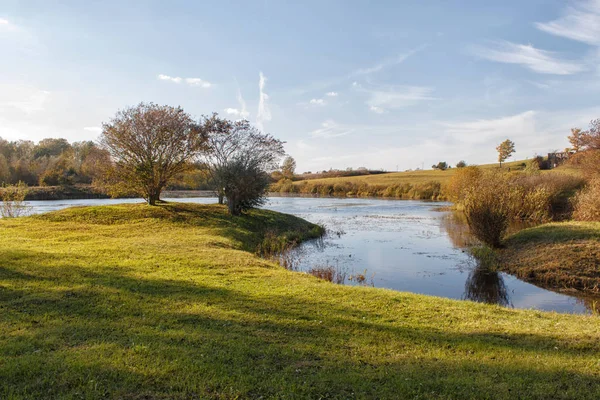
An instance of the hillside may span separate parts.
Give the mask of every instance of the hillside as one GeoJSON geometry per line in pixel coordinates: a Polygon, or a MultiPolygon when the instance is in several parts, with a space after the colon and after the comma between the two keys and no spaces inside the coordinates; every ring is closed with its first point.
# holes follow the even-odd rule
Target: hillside
{"type": "Polygon", "coordinates": [[[172,203],[155,207],[132,205],[75,208],[33,217],[0,220],[0,399],[75,398],[169,399],[302,398],[541,399],[600,398],[600,325],[596,316],[580,316],[511,309],[380,289],[334,285],[303,273],[291,272],[253,254],[265,235],[300,239],[319,235],[318,227],[292,216],[259,210],[239,218],[228,217],[223,206],[172,203]]]}

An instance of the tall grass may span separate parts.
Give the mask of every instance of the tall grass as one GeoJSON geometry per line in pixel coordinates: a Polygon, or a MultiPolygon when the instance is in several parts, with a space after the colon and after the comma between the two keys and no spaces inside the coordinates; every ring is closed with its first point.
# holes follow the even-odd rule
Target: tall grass
{"type": "Polygon", "coordinates": [[[600,221],[600,178],[596,178],[591,180],[587,186],[575,197],[574,204],[574,211],[573,215],[574,219],[584,221],[600,221]]]}
{"type": "Polygon", "coordinates": [[[541,174],[537,171],[529,172],[511,172],[499,170],[478,170],[474,168],[470,170],[461,171],[451,178],[448,186],[452,198],[464,209],[470,229],[477,238],[488,245],[494,247],[499,247],[511,221],[524,221],[545,222],[569,217],[571,212],[570,199],[583,184],[583,179],[574,176],[557,173],[541,174]]]}
{"type": "Polygon", "coordinates": [[[388,185],[374,185],[363,182],[352,182],[348,181],[331,183],[332,182],[311,182],[305,181],[295,185],[290,180],[282,180],[271,186],[270,190],[273,192],[284,193],[307,194],[323,196],[352,197],[381,197],[402,199],[425,200],[445,200],[446,198],[442,191],[442,184],[437,181],[432,181],[421,183],[403,183],[388,185]]]}

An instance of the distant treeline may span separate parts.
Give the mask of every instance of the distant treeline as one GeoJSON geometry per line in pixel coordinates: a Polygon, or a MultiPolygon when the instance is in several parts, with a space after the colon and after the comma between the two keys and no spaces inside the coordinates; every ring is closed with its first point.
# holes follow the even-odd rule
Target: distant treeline
{"type": "MultiPolygon", "coordinates": [[[[23,182],[29,186],[42,186],[49,187],[44,189],[30,190],[28,199],[43,200],[77,198],[91,198],[106,197],[100,188],[86,188],[85,185],[93,185],[95,180],[101,176],[102,172],[106,166],[111,164],[110,154],[92,141],[85,141],[70,143],[65,139],[47,138],[36,143],[26,140],[10,141],[0,138],[0,185],[8,185],[23,182]]],[[[209,189],[206,169],[202,164],[198,163],[170,183],[168,189],[205,190],[209,189]]]]}

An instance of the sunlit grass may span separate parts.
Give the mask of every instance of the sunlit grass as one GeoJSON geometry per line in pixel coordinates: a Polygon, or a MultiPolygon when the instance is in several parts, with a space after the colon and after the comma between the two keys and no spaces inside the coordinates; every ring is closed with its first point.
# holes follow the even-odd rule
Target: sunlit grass
{"type": "Polygon", "coordinates": [[[503,263],[505,270],[528,281],[552,288],[561,289],[578,289],[600,296],[600,222],[579,222],[571,221],[567,222],[545,224],[518,232],[507,239],[506,244],[507,249],[502,252],[503,263]]]}
{"type": "Polygon", "coordinates": [[[303,238],[319,235],[319,228],[295,217],[262,210],[240,218],[230,218],[222,206],[167,204],[159,207],[128,205],[69,209],[40,216],[0,221],[0,399],[66,398],[184,399],[193,398],[478,398],[598,398],[600,394],[600,319],[593,317],[518,310],[370,288],[335,285],[302,273],[291,272],[252,254],[267,233],[303,238]]]}

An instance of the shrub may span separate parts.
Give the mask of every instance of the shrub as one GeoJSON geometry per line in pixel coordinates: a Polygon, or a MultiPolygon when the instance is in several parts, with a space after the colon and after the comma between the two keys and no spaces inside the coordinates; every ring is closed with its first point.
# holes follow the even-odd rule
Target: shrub
{"type": "Polygon", "coordinates": [[[28,192],[27,184],[20,182],[16,185],[11,185],[3,188],[1,194],[2,203],[0,206],[0,215],[4,218],[10,218],[19,217],[27,214],[29,210],[29,206],[25,202],[25,198],[28,192]]]}
{"type": "Polygon", "coordinates": [[[475,166],[468,166],[456,170],[446,187],[446,194],[450,200],[461,202],[464,198],[467,189],[473,186],[478,181],[482,174],[482,170],[475,166]]]}
{"type": "Polygon", "coordinates": [[[600,221],[600,178],[595,178],[589,182],[589,184],[583,189],[580,192],[575,198],[574,203],[574,210],[573,217],[578,220],[585,221],[600,221]]]}
{"type": "Polygon", "coordinates": [[[465,194],[464,203],[464,209],[468,224],[472,234],[483,243],[495,248],[501,247],[502,240],[508,228],[509,222],[511,216],[510,209],[507,199],[507,186],[500,187],[493,181],[482,179],[478,183],[467,190],[465,194]]]}
{"type": "Polygon", "coordinates": [[[228,210],[231,215],[239,215],[248,209],[262,205],[266,200],[267,190],[269,186],[269,176],[263,169],[257,159],[250,155],[237,157],[220,166],[215,169],[214,174],[223,185],[223,189],[227,202],[228,210]]]}

